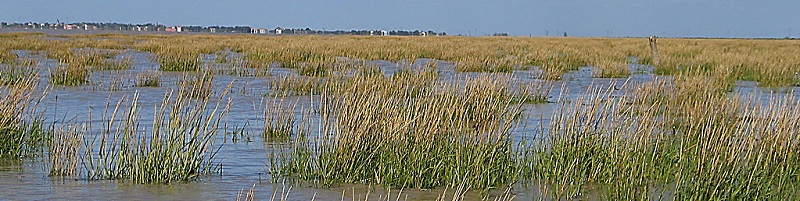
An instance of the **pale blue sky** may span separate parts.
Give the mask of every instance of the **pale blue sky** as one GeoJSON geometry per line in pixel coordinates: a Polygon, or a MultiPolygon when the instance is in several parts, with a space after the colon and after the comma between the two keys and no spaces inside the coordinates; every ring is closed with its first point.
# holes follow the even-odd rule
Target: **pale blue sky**
{"type": "Polygon", "coordinates": [[[514,35],[562,35],[565,31],[571,36],[638,36],[657,35],[669,37],[800,37],[800,1],[796,0],[567,0],[517,0],[495,1],[455,0],[416,0],[394,1],[366,0],[306,0],[260,1],[237,0],[223,1],[198,0],[190,1],[149,0],[133,1],[118,1],[114,0],[96,1],[84,0],[60,1],[33,0],[27,1],[13,0],[0,3],[0,21],[13,22],[53,22],[57,19],[68,22],[88,21],[93,22],[156,23],[168,25],[244,25],[267,28],[282,27],[322,29],[384,29],[431,30],[450,34],[479,35],[504,32],[514,35]]]}

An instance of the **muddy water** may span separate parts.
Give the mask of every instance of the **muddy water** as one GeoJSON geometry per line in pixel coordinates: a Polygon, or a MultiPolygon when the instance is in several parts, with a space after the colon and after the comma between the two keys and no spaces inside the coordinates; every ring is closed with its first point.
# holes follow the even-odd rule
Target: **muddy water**
{"type": "MultiPolygon", "coordinates": [[[[233,200],[242,191],[253,190],[257,199],[287,196],[291,200],[309,200],[313,198],[320,200],[356,199],[361,200],[368,196],[373,199],[389,196],[396,198],[398,190],[388,191],[380,187],[372,188],[361,185],[342,185],[331,188],[317,188],[308,184],[291,187],[273,182],[268,172],[270,154],[286,148],[288,144],[263,141],[259,136],[263,121],[263,109],[272,98],[268,96],[271,77],[232,76],[220,74],[215,76],[215,91],[219,93],[230,86],[228,97],[232,104],[229,112],[220,129],[223,134],[217,135],[216,145],[222,147],[216,158],[221,167],[219,173],[202,176],[197,181],[152,185],[134,184],[123,181],[88,181],[81,176],[67,179],[48,176],[46,157],[35,157],[14,165],[3,165],[0,170],[0,200],[48,200],[53,199],[76,200],[109,200],[113,199],[138,200],[233,200]],[[244,132],[233,132],[240,129],[244,132]]],[[[74,123],[95,125],[95,134],[102,123],[103,114],[108,114],[108,103],[114,104],[121,99],[129,100],[138,94],[142,115],[141,128],[148,128],[153,114],[152,108],[159,104],[167,91],[175,89],[183,77],[183,73],[163,73],[163,87],[133,87],[135,76],[142,71],[157,69],[158,65],[150,60],[152,54],[127,50],[121,56],[133,58],[133,69],[119,72],[106,71],[94,72],[92,76],[92,84],[78,87],[52,87],[40,107],[47,121],[55,126],[74,123]]],[[[656,78],[652,73],[652,67],[630,65],[632,72],[638,72],[627,79],[600,79],[591,77],[591,68],[583,68],[565,75],[562,81],[556,81],[549,97],[551,103],[524,105],[525,117],[513,131],[516,141],[540,137],[545,133],[553,113],[559,109],[561,102],[575,99],[591,89],[608,89],[622,94],[622,87],[634,87],[639,83],[650,81],[656,78]]],[[[413,200],[432,200],[443,194],[444,189],[428,190],[404,190],[399,198],[413,200]]],[[[57,63],[37,55],[18,51],[20,55],[41,59],[42,87],[48,83],[47,69],[54,67],[57,63]]],[[[285,98],[283,106],[288,107],[296,103],[303,108],[313,108],[311,96],[285,98]]],[[[530,200],[539,194],[535,187],[521,188],[514,188],[513,193],[519,200],[530,200]]],[[[734,93],[748,93],[767,90],[758,88],[754,83],[740,82],[734,93]]],[[[453,71],[452,65],[441,63],[440,68],[442,79],[464,76],[453,71]]],[[[384,61],[374,61],[370,63],[379,66],[389,75],[398,69],[397,64],[384,61]]],[[[534,79],[536,71],[515,71],[516,78],[527,80],[534,79]]],[[[288,69],[275,68],[269,72],[272,76],[294,73],[288,69]]],[[[466,200],[477,200],[481,197],[474,192],[468,192],[466,200]]],[[[794,93],[782,94],[800,98],[796,88],[794,93]]]]}

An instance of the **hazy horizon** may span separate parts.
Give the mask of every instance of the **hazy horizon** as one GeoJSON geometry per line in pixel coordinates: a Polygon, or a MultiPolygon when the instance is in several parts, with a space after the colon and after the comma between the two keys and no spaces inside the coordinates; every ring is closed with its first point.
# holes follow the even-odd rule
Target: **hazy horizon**
{"type": "Polygon", "coordinates": [[[262,28],[286,27],[291,28],[309,28],[317,30],[351,30],[356,29],[415,30],[445,32],[450,35],[487,35],[495,33],[506,33],[517,36],[559,36],[566,32],[571,36],[623,37],[627,36],[636,37],[655,35],[666,37],[714,37],[769,38],[800,37],[800,13],[794,10],[800,8],[800,1],[778,0],[757,1],[687,0],[646,0],[642,1],[622,0],[596,1],[583,0],[547,1],[523,1],[519,0],[499,2],[481,1],[469,1],[465,2],[448,0],[426,1],[413,0],[398,2],[299,0],[301,1],[235,1],[222,3],[205,0],[191,2],[177,1],[155,1],[149,0],[133,2],[109,1],[96,2],[83,0],[64,2],[63,1],[7,1],[0,9],[0,21],[11,22],[88,22],[155,23],[167,25],[228,26],[248,26],[262,28]]]}

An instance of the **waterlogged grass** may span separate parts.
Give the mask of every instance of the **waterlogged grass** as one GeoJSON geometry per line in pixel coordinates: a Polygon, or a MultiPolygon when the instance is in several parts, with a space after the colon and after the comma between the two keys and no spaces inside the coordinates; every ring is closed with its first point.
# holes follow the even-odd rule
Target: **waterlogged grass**
{"type": "Polygon", "coordinates": [[[91,75],[91,71],[90,67],[78,64],[60,63],[57,67],[50,69],[50,82],[55,85],[72,86],[77,86],[86,84],[90,82],[89,77],[91,75]]]}
{"type": "Polygon", "coordinates": [[[579,57],[576,53],[566,52],[543,52],[545,51],[529,56],[529,64],[538,67],[542,72],[539,78],[549,80],[560,80],[562,75],[569,71],[577,70],[581,67],[587,65],[586,58],[579,57]]]}
{"type": "Polygon", "coordinates": [[[181,90],[178,92],[184,93],[182,96],[198,99],[204,99],[209,97],[213,92],[213,87],[214,75],[213,71],[208,70],[204,70],[198,75],[190,75],[188,74],[184,76],[180,84],[181,90]]]}
{"type": "Polygon", "coordinates": [[[330,72],[329,72],[332,68],[333,67],[332,63],[323,61],[315,61],[311,62],[305,62],[301,64],[299,64],[298,68],[297,73],[302,76],[307,76],[324,77],[330,74],[330,72]]]}
{"type": "Polygon", "coordinates": [[[5,65],[0,66],[0,85],[15,85],[19,83],[25,83],[28,79],[32,79],[38,77],[38,71],[37,67],[39,62],[35,60],[29,59],[22,60],[16,60],[5,65]]]}
{"type": "Polygon", "coordinates": [[[320,93],[324,88],[326,79],[324,78],[302,76],[290,75],[286,75],[284,76],[278,76],[274,77],[271,83],[271,95],[282,97],[288,96],[309,95],[313,93],[320,93]]]}
{"type": "Polygon", "coordinates": [[[0,143],[0,160],[17,160],[23,157],[34,156],[38,153],[39,149],[43,146],[46,139],[47,132],[41,120],[36,120],[22,121],[11,119],[7,117],[2,117],[0,124],[4,128],[0,129],[0,138],[5,139],[4,141],[0,143]]]}
{"type": "Polygon", "coordinates": [[[178,49],[174,48],[170,49],[165,49],[156,53],[157,55],[157,62],[160,64],[159,69],[163,71],[198,71],[203,63],[201,55],[199,52],[188,50],[188,47],[178,49]]]}
{"type": "Polygon", "coordinates": [[[217,51],[219,52],[215,52],[214,57],[214,62],[220,64],[228,63],[230,61],[228,57],[228,53],[225,51],[217,51]]]}
{"type": "Polygon", "coordinates": [[[49,48],[46,52],[46,57],[57,60],[58,62],[86,66],[101,66],[103,63],[106,57],[101,51],[87,48],[78,48],[66,45],[56,45],[49,48]]]}
{"type": "Polygon", "coordinates": [[[555,114],[548,138],[543,139],[532,160],[532,172],[534,180],[543,181],[553,189],[550,195],[560,199],[579,197],[586,194],[589,188],[597,189],[606,199],[624,200],[657,199],[666,195],[671,195],[680,200],[740,199],[749,200],[754,199],[787,200],[798,199],[798,158],[800,146],[796,140],[799,106],[798,101],[789,96],[764,102],[755,98],[730,96],[725,93],[719,93],[714,81],[701,85],[681,79],[699,80],[696,78],[679,78],[675,82],[655,81],[627,94],[629,98],[609,99],[612,89],[591,91],[578,99],[563,103],[561,112],[555,114]]]}
{"type": "Polygon", "coordinates": [[[468,78],[465,85],[452,85],[439,82],[423,83],[397,82],[393,78],[356,76],[345,80],[336,87],[331,87],[322,93],[323,100],[320,107],[323,133],[321,138],[308,138],[299,133],[292,151],[273,158],[271,171],[275,176],[312,181],[327,187],[339,182],[352,183],[375,183],[390,187],[431,188],[445,186],[457,186],[461,181],[477,189],[488,189],[516,182],[521,158],[512,150],[509,129],[513,126],[512,118],[520,112],[518,106],[509,104],[511,99],[509,94],[503,93],[505,85],[495,77],[468,78]]]}
{"type": "Polygon", "coordinates": [[[626,103],[624,99],[612,100],[604,100],[606,93],[610,93],[611,89],[587,92],[584,96],[570,102],[562,102],[562,110],[554,115],[548,138],[544,138],[533,151],[532,170],[533,178],[550,186],[552,198],[569,199],[580,197],[586,193],[585,189],[591,186],[609,189],[600,191],[613,200],[649,199],[651,192],[651,185],[660,179],[658,172],[669,166],[661,162],[668,161],[669,155],[649,155],[652,149],[664,142],[657,133],[652,133],[655,126],[663,126],[662,122],[652,121],[652,116],[622,109],[626,103]]]}
{"type": "MultiPolygon", "coordinates": [[[[625,77],[631,75],[623,67],[596,62],[604,60],[624,61],[630,57],[636,58],[642,64],[651,64],[647,39],[634,38],[616,39],[592,38],[510,38],[488,37],[475,38],[453,37],[405,38],[400,37],[314,36],[296,36],[276,38],[267,38],[251,36],[230,36],[216,35],[170,36],[82,35],[53,37],[41,34],[2,34],[4,38],[14,39],[0,46],[0,53],[15,50],[44,51],[48,56],[62,62],[95,67],[100,66],[118,50],[129,48],[156,54],[155,60],[160,64],[163,71],[196,71],[203,65],[202,55],[216,54],[219,62],[230,63],[227,53],[242,54],[242,63],[250,67],[268,68],[276,64],[283,67],[295,69],[302,75],[313,76],[325,76],[340,58],[344,58],[364,61],[383,60],[393,62],[412,62],[418,59],[432,59],[452,63],[458,72],[494,72],[505,73],[534,67],[542,71],[540,79],[559,80],[563,74],[584,66],[600,67],[595,77],[625,77]],[[56,40],[52,38],[70,39],[56,40]]],[[[796,41],[788,40],[750,40],[728,39],[723,40],[677,39],[664,38],[658,42],[661,63],[655,69],[656,74],[673,75],[701,70],[708,72],[733,72],[728,75],[736,79],[761,82],[764,87],[783,87],[796,85],[799,81],[795,73],[800,72],[800,62],[795,56],[798,52],[796,41]]]]}
{"type": "Polygon", "coordinates": [[[549,103],[550,101],[551,95],[550,95],[553,90],[554,82],[549,80],[531,80],[529,81],[517,79],[509,84],[509,91],[513,96],[512,102],[518,104],[534,104],[549,103]]]}
{"type": "Polygon", "coordinates": [[[18,55],[12,52],[8,49],[5,47],[0,47],[0,64],[5,64],[13,62],[18,59],[18,55]]]}
{"type": "Polygon", "coordinates": [[[0,160],[14,160],[37,153],[38,148],[42,146],[46,138],[46,133],[42,124],[41,120],[36,113],[35,107],[44,95],[33,91],[39,83],[35,76],[29,76],[13,85],[0,85],[0,140],[0,160]]]}
{"type": "Polygon", "coordinates": [[[162,73],[159,71],[153,70],[150,70],[140,73],[136,76],[136,80],[134,84],[135,86],[140,87],[160,87],[162,84],[162,73]]]}
{"type": "MultiPolygon", "coordinates": [[[[239,76],[251,74],[245,67],[256,67],[265,72],[276,65],[290,69],[297,75],[271,77],[270,100],[264,105],[262,137],[271,143],[290,143],[291,148],[271,157],[269,170],[275,178],[332,186],[343,183],[378,184],[388,188],[453,188],[487,190],[523,184],[540,187],[543,198],[629,200],[659,199],[700,200],[797,200],[799,193],[798,103],[789,87],[800,83],[797,41],[785,40],[722,40],[660,39],[660,64],[653,67],[656,74],[670,75],[669,79],[587,91],[584,95],[569,99],[550,97],[553,81],[561,79],[565,73],[587,66],[594,68],[593,78],[628,78],[627,58],[637,58],[639,63],[652,65],[646,39],[445,37],[406,38],[402,37],[344,37],[310,36],[265,37],[220,35],[142,36],[109,35],[97,36],[50,36],[42,34],[0,34],[5,40],[0,46],[2,108],[0,158],[16,160],[32,153],[43,142],[49,149],[49,175],[93,179],[119,179],[142,183],[164,183],[191,180],[214,169],[214,140],[222,102],[209,99],[214,94],[212,70],[203,69],[202,55],[216,54],[217,71],[239,76]],[[101,133],[92,133],[82,125],[67,125],[47,136],[40,122],[24,116],[33,104],[37,64],[8,55],[17,50],[54,59],[61,64],[49,71],[51,84],[73,86],[87,84],[92,70],[120,70],[132,68],[129,60],[117,59],[115,50],[133,49],[153,53],[160,71],[190,71],[176,92],[167,94],[163,102],[155,106],[154,127],[146,129],[139,128],[140,108],[137,97],[110,104],[112,116],[104,118],[101,133]],[[517,138],[510,131],[527,117],[521,111],[522,104],[556,102],[552,122],[537,129],[521,129],[535,139],[517,138]],[[736,80],[756,81],[761,86],[786,88],[779,94],[753,94],[743,97],[734,92],[736,80]],[[537,79],[516,80],[502,74],[530,68],[539,74],[537,79]],[[308,96],[312,103],[306,108],[284,103],[286,96],[308,96]],[[367,62],[377,61],[398,63],[399,70],[385,72],[367,62]],[[434,61],[418,65],[419,59],[434,61]],[[460,72],[489,72],[489,75],[460,72]]],[[[136,77],[135,86],[161,86],[161,74],[145,72],[136,77]]]]}
{"type": "Polygon", "coordinates": [[[796,41],[783,40],[687,40],[665,39],[659,41],[659,47],[661,64],[657,66],[655,70],[656,74],[672,75],[681,73],[703,71],[719,73],[723,72],[734,79],[759,82],[762,86],[771,87],[783,87],[796,85],[800,78],[795,73],[800,72],[800,63],[793,57],[800,49],[796,48],[796,41]]]}
{"type": "Polygon", "coordinates": [[[121,58],[117,59],[113,58],[109,58],[104,61],[104,63],[97,67],[95,68],[98,70],[130,70],[131,68],[131,64],[132,62],[130,57],[124,57],[126,58],[121,58]]]}
{"type": "Polygon", "coordinates": [[[138,123],[141,119],[139,112],[138,94],[129,101],[127,107],[123,106],[124,101],[120,100],[114,108],[111,116],[104,119],[103,132],[87,145],[83,163],[86,169],[86,177],[90,179],[123,179],[138,183],[166,183],[191,180],[202,174],[210,173],[215,169],[214,158],[217,151],[213,143],[220,121],[220,116],[225,114],[229,105],[225,106],[225,101],[221,99],[212,104],[207,97],[199,101],[194,101],[182,92],[166,93],[162,103],[156,107],[156,112],[153,118],[153,127],[149,129],[140,129],[138,123]]]}
{"type": "Polygon", "coordinates": [[[262,138],[267,141],[288,141],[294,134],[294,126],[296,122],[295,111],[297,111],[297,102],[294,103],[291,108],[284,107],[284,100],[279,101],[271,101],[272,103],[267,102],[264,111],[264,127],[262,130],[262,138]]]}
{"type": "Polygon", "coordinates": [[[515,69],[513,64],[503,62],[498,60],[487,58],[479,59],[481,58],[463,58],[455,64],[456,71],[461,72],[478,72],[501,73],[507,73],[511,72],[515,69]]]}
{"type": "Polygon", "coordinates": [[[595,69],[591,72],[593,77],[602,78],[621,78],[630,77],[631,73],[627,63],[624,58],[608,58],[604,59],[599,59],[590,65],[595,69]]]}
{"type": "Polygon", "coordinates": [[[70,126],[54,130],[48,147],[50,167],[49,176],[72,176],[79,172],[79,166],[81,163],[80,153],[84,137],[87,131],[87,127],[76,125],[70,126]]]}

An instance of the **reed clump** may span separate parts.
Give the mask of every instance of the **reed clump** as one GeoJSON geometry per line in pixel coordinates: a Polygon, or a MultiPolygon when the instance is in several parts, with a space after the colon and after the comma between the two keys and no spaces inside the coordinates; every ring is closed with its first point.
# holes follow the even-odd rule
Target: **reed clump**
{"type": "Polygon", "coordinates": [[[39,62],[37,60],[29,59],[24,59],[22,60],[16,60],[5,65],[0,66],[0,85],[15,85],[18,83],[24,83],[28,79],[34,78],[38,78],[38,66],[39,62]]]}
{"type": "Polygon", "coordinates": [[[75,65],[88,66],[94,68],[101,69],[105,66],[109,65],[106,60],[113,57],[113,56],[118,53],[110,51],[104,51],[96,49],[86,48],[77,48],[68,44],[64,44],[51,47],[46,53],[48,58],[51,58],[63,63],[67,63],[75,65]]]}
{"type": "Polygon", "coordinates": [[[729,95],[711,78],[689,76],[670,81],[660,80],[644,84],[622,97],[612,98],[612,89],[602,90],[592,90],[576,100],[562,103],[562,110],[554,115],[549,134],[537,146],[532,157],[533,179],[543,181],[554,190],[550,196],[561,198],[581,197],[587,188],[597,189],[607,200],[656,199],[671,193],[677,199],[794,199],[797,195],[797,161],[799,144],[792,138],[799,133],[795,126],[799,119],[795,115],[800,112],[798,101],[790,96],[776,97],[768,101],[758,100],[764,94],[754,94],[742,97],[729,95]],[[698,84],[696,80],[706,80],[707,84],[698,84]]]}
{"type": "Polygon", "coordinates": [[[3,45],[6,49],[11,50],[25,50],[36,51],[45,50],[48,48],[53,46],[52,40],[48,40],[44,34],[38,33],[4,33],[0,35],[0,36],[4,41],[3,45]]]}
{"type": "Polygon", "coordinates": [[[273,158],[271,172],[278,177],[310,181],[326,186],[338,183],[376,183],[388,187],[432,188],[443,186],[457,186],[461,180],[477,189],[487,189],[516,182],[518,167],[518,157],[512,149],[509,130],[513,124],[512,118],[520,112],[519,106],[510,104],[511,99],[505,88],[503,79],[492,77],[469,78],[462,84],[450,84],[435,82],[423,85],[410,84],[381,76],[364,77],[356,75],[324,90],[321,95],[322,99],[319,111],[322,123],[322,130],[318,137],[297,138],[292,152],[273,158]]]}
{"type": "Polygon", "coordinates": [[[290,96],[309,95],[313,93],[320,93],[324,88],[327,79],[323,78],[302,76],[290,75],[283,76],[278,76],[273,79],[270,86],[271,91],[272,95],[283,97],[290,96]]]}
{"type": "Polygon", "coordinates": [[[122,98],[113,108],[107,108],[106,114],[111,115],[104,117],[101,131],[92,142],[86,145],[86,152],[83,156],[86,172],[86,177],[91,180],[98,179],[122,179],[137,183],[166,183],[191,180],[203,174],[211,173],[215,169],[214,158],[219,148],[213,144],[219,126],[221,116],[226,114],[229,103],[220,98],[213,103],[207,98],[195,101],[185,93],[179,91],[174,93],[170,92],[165,94],[163,101],[160,105],[156,105],[152,128],[148,129],[142,129],[138,126],[141,119],[137,93],[127,104],[122,98]]]}
{"type": "Polygon", "coordinates": [[[577,99],[569,102],[562,102],[560,112],[555,113],[547,135],[539,142],[534,142],[534,148],[531,167],[534,180],[548,184],[553,194],[547,195],[560,199],[580,197],[588,186],[604,189],[600,191],[611,199],[648,199],[651,192],[651,183],[664,176],[659,172],[672,166],[665,164],[671,155],[653,154],[653,149],[663,147],[662,135],[654,132],[664,131],[664,122],[656,121],[652,113],[631,112],[625,109],[627,103],[625,99],[605,99],[613,89],[593,89],[577,99]]]}
{"type": "Polygon", "coordinates": [[[185,75],[183,79],[180,84],[180,93],[186,93],[182,96],[201,99],[208,98],[213,93],[214,85],[214,75],[213,71],[209,70],[204,70],[198,75],[185,75]]]}
{"type": "Polygon", "coordinates": [[[131,69],[132,61],[130,57],[123,57],[119,58],[112,58],[106,59],[103,64],[98,67],[95,68],[98,70],[113,70],[117,71],[122,70],[129,70],[131,69]]]}
{"type": "Polygon", "coordinates": [[[162,84],[162,75],[161,71],[153,70],[147,70],[147,71],[137,74],[136,79],[134,85],[137,87],[160,87],[162,84]]]}
{"type": "Polygon", "coordinates": [[[296,103],[290,108],[285,108],[288,106],[284,106],[284,99],[279,101],[272,101],[271,107],[265,107],[264,114],[264,126],[262,132],[262,138],[266,141],[289,141],[295,132],[294,131],[296,120],[295,114],[297,103],[296,103]]]}
{"type": "Polygon", "coordinates": [[[89,77],[94,70],[127,70],[130,66],[130,59],[115,60],[111,59],[118,53],[114,51],[104,51],[87,48],[82,48],[76,49],[70,46],[61,45],[53,47],[47,51],[47,56],[55,59],[59,61],[59,65],[50,71],[50,82],[56,85],[73,86],[77,86],[89,83],[89,77]]]}
{"type": "Polygon", "coordinates": [[[50,82],[55,85],[72,86],[77,86],[89,83],[90,82],[89,77],[91,73],[90,67],[78,64],[66,63],[61,63],[54,68],[50,70],[50,82]]]}
{"type": "Polygon", "coordinates": [[[611,58],[606,58],[604,59],[599,59],[591,64],[593,68],[592,75],[593,77],[602,78],[621,78],[630,77],[631,73],[627,63],[624,59],[618,58],[617,59],[611,58]]]}
{"type": "Polygon", "coordinates": [[[230,61],[228,52],[224,51],[218,51],[214,53],[214,62],[217,63],[222,64],[227,63],[230,61]]]}
{"type": "Polygon", "coordinates": [[[500,61],[496,59],[486,58],[471,58],[467,57],[463,58],[456,63],[455,66],[456,71],[461,72],[477,72],[500,73],[508,73],[514,71],[514,65],[500,61]]]}
{"type": "Polygon", "coordinates": [[[83,145],[84,135],[88,132],[86,126],[71,125],[57,129],[52,132],[53,136],[49,139],[48,154],[50,165],[50,169],[49,176],[72,176],[79,172],[79,166],[81,163],[80,152],[83,145]]]}
{"type": "Polygon", "coordinates": [[[514,103],[529,104],[549,103],[554,86],[554,82],[550,80],[544,80],[540,79],[534,80],[522,80],[518,79],[510,83],[510,92],[513,96],[514,103]]]}
{"type": "MultiPolygon", "coordinates": [[[[391,76],[391,82],[401,83],[412,86],[420,87],[434,84],[440,77],[440,75],[436,68],[436,65],[428,63],[424,66],[416,67],[412,66],[402,67],[391,76]]],[[[383,74],[380,72],[375,72],[374,76],[383,77],[383,74]]],[[[370,76],[370,74],[364,74],[362,75],[370,76]]]]}
{"type": "Polygon", "coordinates": [[[256,68],[249,66],[248,62],[240,58],[232,58],[226,66],[222,66],[215,68],[217,72],[215,73],[218,74],[236,76],[271,77],[272,75],[271,68],[256,68]]]}
{"type": "Polygon", "coordinates": [[[325,77],[329,75],[334,66],[332,62],[322,61],[311,61],[309,62],[305,62],[300,64],[299,63],[297,69],[298,67],[297,73],[302,76],[306,76],[325,77]]]}
{"type": "Polygon", "coordinates": [[[18,159],[33,154],[42,144],[46,138],[44,129],[41,118],[38,118],[35,107],[44,95],[39,96],[34,91],[39,82],[36,75],[32,75],[12,85],[0,85],[0,140],[0,159],[18,159]]]}
{"type": "Polygon", "coordinates": [[[174,47],[162,49],[156,53],[157,62],[160,64],[159,69],[163,71],[198,71],[203,63],[202,57],[200,52],[194,51],[188,48],[191,47],[182,47],[180,48],[174,47]]]}
{"type": "Polygon", "coordinates": [[[577,70],[581,67],[587,65],[586,59],[582,58],[575,53],[564,51],[566,52],[538,52],[529,56],[528,55],[529,64],[539,68],[542,72],[539,78],[549,80],[560,80],[562,75],[567,72],[577,70]]]}
{"type": "Polygon", "coordinates": [[[5,47],[0,47],[0,64],[7,64],[12,62],[18,59],[18,55],[14,53],[10,50],[5,47]]]}

